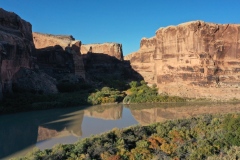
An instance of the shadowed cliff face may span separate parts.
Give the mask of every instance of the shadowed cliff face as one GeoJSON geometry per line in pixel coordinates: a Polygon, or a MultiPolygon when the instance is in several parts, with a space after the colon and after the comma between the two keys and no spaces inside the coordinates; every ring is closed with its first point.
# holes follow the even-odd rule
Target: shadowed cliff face
{"type": "Polygon", "coordinates": [[[24,67],[29,68],[31,67],[30,58],[34,49],[34,47],[32,35],[32,28],[31,24],[20,18],[19,16],[12,12],[8,12],[0,8],[0,20],[1,18],[0,25],[0,53],[1,59],[0,63],[1,69],[1,82],[3,90],[3,92],[7,93],[12,92],[12,78],[14,74],[18,71],[20,67],[24,67]]]}
{"type": "Polygon", "coordinates": [[[97,86],[98,87],[102,87],[106,86],[117,89],[121,90],[125,90],[126,88],[126,83],[131,81],[134,80],[142,80],[142,76],[132,69],[131,65],[128,62],[117,59],[116,57],[110,56],[108,54],[100,53],[91,53],[89,52],[88,54],[84,55],[83,56],[87,80],[91,82],[97,86]]]}
{"type": "Polygon", "coordinates": [[[143,38],[141,41],[141,45],[140,50],[125,57],[125,60],[129,60],[133,68],[143,76],[146,81],[152,84],[156,83],[161,92],[166,92],[172,95],[197,98],[202,98],[221,99],[225,100],[233,98],[240,98],[240,70],[239,66],[240,62],[240,25],[230,24],[219,25],[221,24],[206,23],[201,21],[194,21],[192,22],[184,23],[177,26],[172,26],[158,29],[155,36],[149,39],[143,38]]]}
{"type": "Polygon", "coordinates": [[[83,61],[81,54],[81,41],[76,41],[72,36],[58,35],[46,34],[33,32],[33,38],[36,49],[37,49],[36,54],[37,59],[36,62],[39,66],[42,69],[49,74],[54,77],[58,77],[55,74],[62,73],[59,75],[69,73],[73,73],[77,76],[82,78],[85,79],[85,71],[83,61]]]}
{"type": "Polygon", "coordinates": [[[80,41],[76,41],[72,36],[55,35],[38,33],[33,33],[33,37],[35,45],[37,49],[36,54],[37,59],[36,62],[39,66],[39,68],[50,75],[58,80],[59,79],[69,73],[74,73],[84,78],[88,82],[98,87],[108,86],[114,88],[123,89],[127,81],[142,79],[142,78],[138,73],[133,70],[128,62],[123,61],[122,45],[117,43],[113,43],[93,44],[82,45],[80,41]],[[115,84],[119,84],[121,86],[114,85],[115,84]]]}

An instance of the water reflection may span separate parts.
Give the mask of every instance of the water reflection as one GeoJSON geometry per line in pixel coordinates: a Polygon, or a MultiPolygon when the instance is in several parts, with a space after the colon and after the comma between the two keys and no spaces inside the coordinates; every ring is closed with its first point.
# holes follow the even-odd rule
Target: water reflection
{"type": "Polygon", "coordinates": [[[85,108],[82,107],[78,108],[58,109],[42,111],[29,112],[0,116],[0,159],[9,156],[14,157],[23,155],[32,150],[32,148],[36,146],[41,149],[50,148],[57,143],[73,143],[79,139],[94,134],[98,134],[116,127],[121,128],[140,123],[141,125],[145,125],[156,122],[162,122],[171,119],[179,119],[192,117],[203,114],[231,113],[240,112],[240,104],[229,104],[225,103],[217,104],[198,104],[144,104],[130,105],[123,107],[122,105],[96,106],[85,108]]]}
{"type": "Polygon", "coordinates": [[[240,104],[238,103],[231,103],[233,104],[225,103],[211,103],[213,104],[205,103],[194,103],[188,104],[181,103],[177,104],[158,104],[148,104],[146,107],[146,104],[130,105],[131,112],[135,119],[142,125],[147,125],[151,123],[159,122],[163,122],[167,120],[178,119],[189,118],[205,114],[216,114],[231,113],[240,112],[240,104]]]}
{"type": "MultiPolygon", "coordinates": [[[[7,115],[0,116],[0,158],[11,158],[6,156],[12,155],[11,157],[19,156],[23,155],[36,146],[42,149],[47,148],[51,148],[54,144],[59,143],[72,143],[76,141],[80,138],[88,136],[92,134],[96,134],[101,133],[99,129],[93,132],[88,132],[89,128],[91,128],[95,123],[98,126],[104,126],[99,119],[105,120],[109,120],[114,121],[122,118],[123,106],[121,105],[112,105],[110,106],[95,106],[86,108],[80,107],[76,108],[60,109],[41,111],[30,112],[7,115]],[[87,123],[83,129],[85,130],[83,135],[82,128],[82,124],[84,124],[87,123]],[[86,120],[83,122],[84,116],[86,120]],[[97,121],[93,120],[97,118],[97,121]],[[91,122],[95,122],[92,125],[91,122]]],[[[114,128],[113,124],[106,127],[102,127],[100,128],[107,128],[101,132],[103,132],[114,128]],[[108,128],[111,126],[113,128],[108,128]]],[[[133,124],[137,124],[137,120],[136,122],[132,117],[133,124]]]]}

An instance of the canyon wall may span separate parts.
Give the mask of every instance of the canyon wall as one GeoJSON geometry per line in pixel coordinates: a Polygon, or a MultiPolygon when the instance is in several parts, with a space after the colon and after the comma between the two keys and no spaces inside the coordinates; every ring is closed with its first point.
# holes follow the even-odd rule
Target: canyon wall
{"type": "Polygon", "coordinates": [[[58,82],[68,82],[72,81],[73,73],[82,77],[87,82],[99,87],[107,86],[116,88],[117,87],[124,88],[125,86],[124,82],[138,79],[140,77],[138,73],[133,70],[128,62],[123,61],[122,45],[118,43],[87,44],[81,44],[81,42],[75,40],[72,36],[68,36],[45,34],[33,32],[33,38],[36,49],[37,64],[39,65],[39,68],[49,75],[57,79],[58,82]]]}
{"type": "Polygon", "coordinates": [[[86,74],[86,76],[89,82],[93,82],[96,86],[101,87],[107,86],[113,88],[117,88],[121,90],[125,88],[126,88],[125,82],[131,81],[133,80],[142,79],[140,75],[135,71],[131,67],[129,62],[123,61],[123,58],[122,45],[118,43],[103,43],[101,44],[85,44],[81,46],[81,52],[83,56],[86,74]]]}
{"type": "Polygon", "coordinates": [[[141,75],[143,76],[144,80],[150,84],[154,84],[154,69],[153,56],[155,52],[156,37],[153,37],[148,39],[146,38],[142,38],[139,51],[133,53],[124,57],[124,60],[129,61],[130,61],[132,68],[136,71],[141,75]]]}
{"type": "Polygon", "coordinates": [[[78,76],[83,77],[81,78],[85,79],[85,72],[83,60],[81,53],[81,41],[75,40],[72,36],[60,35],[45,34],[41,33],[33,32],[33,38],[35,46],[37,50],[37,55],[36,53],[37,61],[42,67],[44,67],[49,66],[50,68],[54,67],[59,72],[73,72],[78,76]]]}
{"type": "Polygon", "coordinates": [[[68,35],[59,35],[47,34],[36,32],[34,32],[32,33],[35,46],[37,49],[44,48],[52,46],[60,45],[64,50],[67,46],[71,46],[69,45],[74,41],[76,40],[72,37],[74,36],[68,35]]]}
{"type": "Polygon", "coordinates": [[[13,76],[21,67],[30,68],[31,66],[31,56],[34,51],[34,47],[32,35],[32,27],[30,23],[22,19],[16,14],[12,12],[8,12],[0,8],[0,53],[1,81],[1,85],[0,90],[1,96],[2,98],[2,92],[7,93],[12,92],[12,84],[13,76]]]}
{"type": "Polygon", "coordinates": [[[117,59],[122,61],[123,59],[122,44],[116,43],[104,43],[100,44],[83,44],[81,47],[81,52],[82,54],[93,53],[100,53],[104,54],[117,58],[117,59]]]}
{"type": "Polygon", "coordinates": [[[96,82],[96,77],[100,78],[113,77],[116,79],[120,79],[120,76],[125,69],[130,67],[130,65],[126,65],[123,61],[122,45],[117,43],[90,44],[83,45],[80,41],[76,41],[72,36],[56,35],[39,33],[33,32],[33,39],[37,50],[36,51],[37,62],[41,69],[44,69],[44,71],[53,77],[59,79],[58,77],[62,77],[61,75],[56,73],[56,71],[65,74],[71,73],[73,72],[77,75],[79,75],[89,82],[98,83],[100,82],[96,82]]]}
{"type": "Polygon", "coordinates": [[[140,73],[149,84],[157,84],[160,92],[165,92],[171,95],[175,95],[183,97],[202,98],[208,98],[218,100],[227,100],[235,98],[240,99],[240,25],[234,24],[220,24],[208,23],[201,21],[194,21],[192,22],[184,23],[177,26],[171,26],[158,29],[155,36],[149,39],[145,38],[141,40],[141,47],[138,51],[127,56],[123,59],[130,61],[133,68],[140,73]]]}

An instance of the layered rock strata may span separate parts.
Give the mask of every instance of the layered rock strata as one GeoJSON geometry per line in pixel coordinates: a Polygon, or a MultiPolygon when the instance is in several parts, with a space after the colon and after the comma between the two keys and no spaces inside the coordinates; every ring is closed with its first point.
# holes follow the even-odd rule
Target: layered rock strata
{"type": "Polygon", "coordinates": [[[122,45],[118,43],[103,43],[101,44],[85,44],[81,46],[81,52],[83,56],[86,73],[86,78],[87,76],[88,81],[93,82],[95,86],[102,87],[107,86],[115,88],[123,89],[125,86],[125,82],[133,80],[142,79],[137,72],[132,69],[129,63],[130,62],[123,61],[123,58],[122,45]]]}
{"type": "Polygon", "coordinates": [[[177,26],[171,26],[158,29],[155,36],[149,39],[145,38],[141,40],[141,47],[138,51],[125,57],[125,60],[129,60],[133,68],[141,74],[147,82],[157,84],[160,92],[166,92],[171,95],[175,95],[183,97],[204,98],[208,98],[220,100],[228,100],[234,98],[240,99],[240,25],[234,24],[220,24],[208,23],[201,21],[194,21],[192,22],[184,23],[177,26]]]}
{"type": "Polygon", "coordinates": [[[33,38],[35,46],[37,50],[37,61],[44,66],[57,67],[59,72],[73,72],[78,76],[83,77],[81,78],[85,79],[85,71],[83,61],[81,54],[81,41],[76,40],[71,36],[59,35],[45,34],[33,32],[33,38]]]}
{"type": "Polygon", "coordinates": [[[12,79],[14,74],[22,67],[30,68],[31,66],[31,57],[33,50],[34,52],[34,47],[32,35],[32,27],[30,23],[22,19],[16,14],[12,12],[8,12],[0,8],[0,53],[1,59],[0,63],[1,71],[1,87],[4,93],[12,92],[12,79]]]}
{"type": "Polygon", "coordinates": [[[104,43],[100,44],[83,44],[81,47],[81,52],[82,54],[93,53],[97,53],[104,54],[117,58],[117,59],[122,61],[123,59],[122,44],[116,43],[104,43]]]}
{"type": "Polygon", "coordinates": [[[132,68],[138,72],[138,73],[144,77],[144,80],[150,84],[151,84],[155,83],[154,78],[154,69],[153,56],[155,52],[156,37],[153,37],[148,39],[146,38],[142,38],[139,51],[132,53],[131,54],[124,57],[124,60],[129,61],[130,61],[132,68]]]}
{"type": "Polygon", "coordinates": [[[125,83],[123,86],[121,83],[129,79],[136,79],[140,76],[134,71],[133,71],[129,63],[123,61],[122,45],[117,43],[90,44],[84,45],[79,41],[77,41],[71,36],[66,36],[56,35],[37,33],[33,33],[34,43],[37,49],[36,54],[37,62],[42,70],[47,73],[61,82],[72,81],[68,79],[66,75],[73,72],[77,75],[79,75],[85,79],[88,82],[99,87],[103,86],[118,87],[112,85],[119,84],[123,87],[125,87],[125,83]],[[62,73],[60,74],[56,74],[56,71],[62,73]],[[62,79],[61,77],[66,77],[62,79]]]}

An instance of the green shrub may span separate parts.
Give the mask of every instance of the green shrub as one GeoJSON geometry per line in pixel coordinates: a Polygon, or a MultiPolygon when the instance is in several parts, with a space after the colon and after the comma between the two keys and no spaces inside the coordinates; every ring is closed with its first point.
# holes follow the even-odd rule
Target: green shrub
{"type": "Polygon", "coordinates": [[[96,92],[91,94],[88,98],[88,103],[95,105],[97,104],[112,103],[118,102],[122,102],[122,101],[125,96],[125,94],[117,90],[115,90],[111,88],[107,87],[103,87],[100,91],[98,90],[96,90],[96,92]]]}
{"type": "Polygon", "coordinates": [[[42,150],[36,150],[21,159],[72,159],[108,159],[112,158],[125,159],[150,159],[154,158],[159,159],[224,159],[239,159],[240,155],[240,150],[239,146],[236,146],[234,141],[228,141],[227,144],[225,138],[228,133],[227,128],[234,136],[239,136],[238,129],[240,114],[232,114],[228,115],[216,115],[212,116],[206,115],[200,116],[196,118],[177,120],[167,121],[163,123],[158,123],[147,126],[136,126],[125,129],[115,129],[107,133],[83,139],[75,144],[61,145],[56,146],[52,149],[42,150]]]}
{"type": "Polygon", "coordinates": [[[130,90],[131,94],[125,97],[123,101],[126,104],[133,103],[137,103],[154,102],[184,102],[187,100],[185,99],[180,97],[174,96],[160,95],[158,94],[158,90],[156,87],[156,85],[152,87],[152,88],[148,86],[146,82],[142,81],[141,80],[140,85],[137,81],[133,81],[128,84],[131,86],[130,90]]]}

